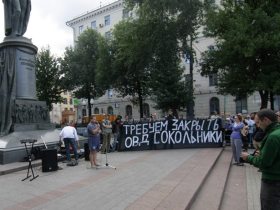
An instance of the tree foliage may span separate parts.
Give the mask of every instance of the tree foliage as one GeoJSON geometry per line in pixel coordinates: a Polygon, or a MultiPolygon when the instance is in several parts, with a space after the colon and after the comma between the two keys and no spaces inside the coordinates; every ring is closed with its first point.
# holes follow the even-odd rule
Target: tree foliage
{"type": "Polygon", "coordinates": [[[49,110],[52,110],[52,103],[55,103],[62,102],[62,98],[60,94],[64,91],[63,87],[61,85],[61,74],[62,74],[59,67],[59,59],[56,58],[52,55],[51,54],[49,46],[48,48],[42,48],[37,55],[35,69],[36,67],[36,83],[37,95],[38,99],[42,101],[46,101],[47,107],[48,105],[49,110]]]}
{"type": "Polygon", "coordinates": [[[271,0],[257,1],[248,0],[242,1],[225,0],[221,7],[208,7],[206,15],[206,35],[216,38],[215,47],[210,50],[206,51],[202,57],[201,70],[202,75],[209,75],[215,73],[218,75],[218,91],[223,94],[230,94],[238,97],[250,95],[255,91],[259,91],[262,101],[262,108],[267,106],[269,94],[279,93],[279,82],[274,79],[280,76],[279,68],[280,50],[280,2],[271,0]]]}
{"type": "Polygon", "coordinates": [[[136,17],[133,19],[128,19],[121,22],[114,28],[112,42],[103,43],[103,52],[99,61],[100,67],[98,73],[98,80],[109,86],[113,87],[123,96],[132,96],[134,101],[138,103],[140,107],[140,116],[143,117],[143,101],[148,97],[152,97],[156,103],[158,108],[164,110],[172,109],[175,114],[178,109],[186,106],[187,101],[194,100],[191,96],[191,89],[189,92],[183,78],[183,69],[180,65],[181,61],[181,55],[187,53],[193,53],[192,49],[188,46],[188,42],[189,37],[195,37],[199,19],[199,14],[201,11],[201,5],[200,1],[175,1],[165,0],[155,1],[145,0],[141,1],[133,0],[125,0],[127,8],[136,12],[136,17]],[[104,69],[104,63],[110,64],[111,68],[104,69]]]}
{"type": "Polygon", "coordinates": [[[114,60],[112,66],[114,73],[111,75],[113,76],[112,83],[114,88],[123,96],[132,96],[134,101],[139,104],[140,108],[140,116],[143,117],[143,101],[147,95],[148,96],[150,92],[150,88],[148,84],[150,80],[150,70],[149,65],[152,57],[151,50],[151,45],[148,33],[150,32],[143,21],[139,20],[132,20],[124,21],[118,24],[113,32],[114,37],[112,45],[114,50],[112,52],[114,60]]]}
{"type": "Polygon", "coordinates": [[[102,38],[100,34],[95,31],[91,29],[87,29],[81,34],[75,44],[75,48],[67,47],[62,62],[62,68],[64,75],[63,81],[65,86],[68,90],[72,90],[77,98],[86,98],[88,102],[89,114],[91,116],[91,112],[90,99],[91,99],[103,94],[104,92],[102,88],[98,87],[96,82],[97,62],[99,58],[99,43],[102,38]]]}
{"type": "Polygon", "coordinates": [[[152,97],[156,103],[156,107],[165,111],[172,109],[173,113],[177,116],[177,111],[186,106],[187,100],[187,88],[183,79],[183,69],[180,65],[181,60],[180,57],[180,47],[177,34],[177,26],[176,22],[173,16],[172,18],[163,7],[162,10],[158,9],[156,14],[152,16],[147,18],[147,22],[154,25],[153,27],[152,36],[153,58],[151,64],[151,79],[150,86],[152,90],[153,95],[152,97]]]}

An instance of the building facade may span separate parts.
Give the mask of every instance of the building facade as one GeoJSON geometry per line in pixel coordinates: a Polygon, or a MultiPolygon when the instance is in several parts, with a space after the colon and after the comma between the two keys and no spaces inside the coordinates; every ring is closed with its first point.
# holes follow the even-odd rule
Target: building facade
{"type": "MultiPolygon", "coordinates": [[[[260,106],[260,98],[258,93],[256,93],[247,98],[238,98],[228,95],[219,95],[215,87],[217,83],[215,75],[208,77],[202,77],[199,72],[199,67],[197,63],[194,63],[193,68],[193,83],[195,102],[194,113],[195,111],[195,117],[203,118],[208,117],[211,113],[215,111],[222,115],[226,115],[238,113],[242,113],[247,114],[258,110],[260,106]]],[[[122,0],[118,0],[107,5],[93,10],[77,17],[67,22],[66,24],[73,29],[73,38],[75,42],[81,33],[87,28],[91,28],[96,30],[106,37],[110,37],[114,26],[116,24],[123,19],[133,15],[133,13],[124,9],[124,5],[122,0]]],[[[139,119],[139,107],[132,104],[128,97],[124,98],[117,97],[117,93],[109,89],[106,94],[91,103],[92,113],[98,114],[103,113],[115,114],[123,116],[128,115],[135,119],[139,119]]],[[[193,47],[196,52],[196,60],[199,60],[201,53],[213,45],[214,40],[204,37],[201,34],[193,43],[193,47]]],[[[144,102],[144,111],[146,116],[151,116],[149,115],[156,112],[158,117],[163,117],[165,113],[155,109],[152,101],[149,100],[144,102]]],[[[79,120],[83,115],[87,115],[87,102],[84,102],[84,105],[80,104],[76,114],[79,120]]],[[[182,59],[182,65],[186,68],[184,73],[186,77],[190,74],[190,66],[188,60],[182,59]]],[[[279,108],[278,102],[275,108],[279,108]]]]}
{"type": "Polygon", "coordinates": [[[73,97],[72,96],[71,92],[67,91],[61,94],[62,99],[63,97],[63,101],[62,103],[52,104],[53,106],[53,108],[51,112],[50,113],[50,121],[55,124],[63,124],[77,121],[77,107],[75,106],[75,102],[73,97]]]}

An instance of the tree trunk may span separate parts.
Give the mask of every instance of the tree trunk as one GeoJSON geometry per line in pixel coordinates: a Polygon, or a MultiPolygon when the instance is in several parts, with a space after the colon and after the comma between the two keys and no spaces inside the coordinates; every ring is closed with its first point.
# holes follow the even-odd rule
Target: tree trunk
{"type": "Polygon", "coordinates": [[[90,93],[87,98],[88,102],[88,112],[89,122],[90,120],[92,114],[91,110],[91,106],[90,102],[91,98],[90,93]]]}
{"type": "Polygon", "coordinates": [[[271,90],[270,95],[270,102],[271,110],[274,110],[274,94],[271,90]]]}
{"type": "Polygon", "coordinates": [[[194,119],[194,102],[193,98],[194,94],[193,83],[193,64],[194,60],[193,49],[193,39],[191,35],[190,38],[190,56],[190,82],[189,86],[190,92],[190,99],[192,99],[188,102],[187,103],[187,119],[192,120],[194,119]]]}
{"type": "Polygon", "coordinates": [[[262,109],[267,108],[268,104],[268,100],[269,92],[264,90],[260,90],[259,92],[261,99],[261,105],[260,109],[262,109]]]}
{"type": "MultiPolygon", "coordinates": [[[[137,83],[137,91],[139,103],[140,113],[140,119],[144,118],[143,117],[143,98],[141,85],[139,81],[137,83]]],[[[145,116],[148,117],[150,116],[145,116]]]]}

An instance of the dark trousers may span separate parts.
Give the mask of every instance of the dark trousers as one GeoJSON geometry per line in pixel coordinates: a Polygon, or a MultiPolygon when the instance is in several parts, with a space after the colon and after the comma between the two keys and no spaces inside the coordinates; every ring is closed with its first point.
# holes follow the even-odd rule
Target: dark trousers
{"type": "Polygon", "coordinates": [[[261,194],[260,192],[261,208],[263,210],[279,210],[280,208],[280,181],[276,182],[271,182],[263,180],[261,182],[261,194]]]}
{"type": "Polygon", "coordinates": [[[102,153],[109,152],[110,148],[111,138],[111,133],[103,133],[103,140],[101,150],[102,153]]]}

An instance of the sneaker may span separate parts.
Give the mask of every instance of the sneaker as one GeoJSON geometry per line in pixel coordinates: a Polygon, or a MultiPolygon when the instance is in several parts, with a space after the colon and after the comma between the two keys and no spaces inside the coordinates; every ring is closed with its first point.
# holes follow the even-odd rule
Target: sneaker
{"type": "Polygon", "coordinates": [[[237,166],[244,166],[244,164],[242,163],[237,163],[237,166]]]}

